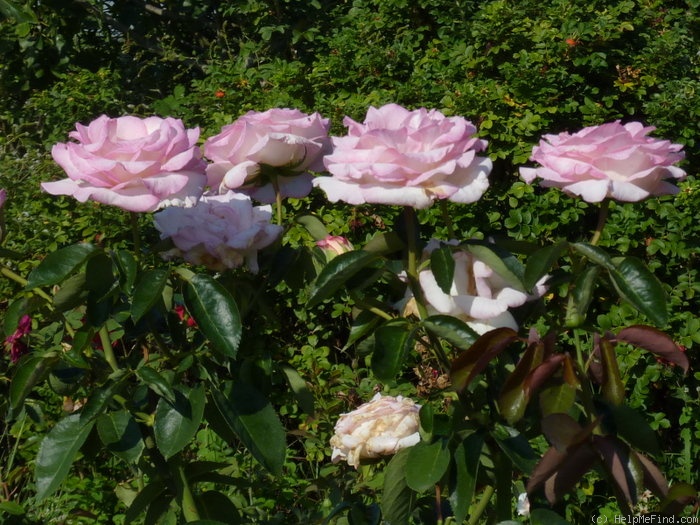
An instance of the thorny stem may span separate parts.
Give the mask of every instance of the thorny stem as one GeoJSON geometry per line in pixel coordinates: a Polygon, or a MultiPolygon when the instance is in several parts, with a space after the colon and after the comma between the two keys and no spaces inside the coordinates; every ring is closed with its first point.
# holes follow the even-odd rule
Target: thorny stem
{"type": "MultiPolygon", "coordinates": [[[[6,277],[14,281],[23,286],[27,286],[28,281],[20,276],[10,269],[3,265],[0,269],[0,273],[6,277]]],[[[46,300],[51,306],[53,302],[53,299],[41,289],[35,288],[31,292],[46,300]]]]}
{"type": "Polygon", "coordinates": [[[135,255],[137,260],[140,259],[141,250],[140,231],[138,221],[139,217],[138,213],[134,212],[130,212],[130,222],[135,255]]]}
{"type": "Polygon", "coordinates": [[[406,235],[408,244],[407,253],[407,276],[410,288],[413,293],[420,318],[423,319],[428,316],[424,301],[422,290],[419,283],[417,266],[420,256],[416,240],[417,234],[414,223],[415,215],[415,210],[409,206],[405,206],[404,212],[406,227],[406,235]]]}
{"type": "Polygon", "coordinates": [[[447,202],[444,200],[440,200],[439,205],[441,213],[442,218],[445,225],[447,227],[448,239],[452,239],[455,237],[453,220],[447,208],[447,202]]]}

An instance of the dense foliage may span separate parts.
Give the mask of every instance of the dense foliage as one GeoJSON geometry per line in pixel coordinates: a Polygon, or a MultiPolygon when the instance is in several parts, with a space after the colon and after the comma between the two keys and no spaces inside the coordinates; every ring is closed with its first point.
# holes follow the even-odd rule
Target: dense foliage
{"type": "MultiPolygon", "coordinates": [[[[3,338],[15,334],[25,313],[33,318],[28,354],[17,364],[3,354],[0,365],[0,523],[175,523],[196,517],[228,523],[378,523],[382,514],[399,522],[432,523],[472,515],[492,524],[515,517],[515,503],[542,455],[557,438],[573,450],[589,438],[622,461],[621,471],[582,468],[575,460],[552,507],[543,495],[533,497],[530,523],[587,522],[597,515],[609,518],[646,507],[691,515],[700,469],[700,362],[698,189],[700,93],[699,4],[697,0],[552,1],[330,0],[146,1],[0,2],[0,187],[8,190],[0,228],[0,308],[3,338]],[[368,108],[391,103],[462,116],[474,122],[493,162],[489,190],[478,202],[420,209],[414,217],[397,206],[329,204],[320,191],[283,203],[284,239],[260,254],[260,274],[237,270],[217,274],[160,259],[159,235],[147,213],[134,217],[117,208],[43,194],[39,183],[65,176],[48,153],[79,122],[86,124],[102,114],[176,117],[210,137],[248,111],[287,106],[331,118],[331,133],[344,135],[344,115],[361,122],[368,108]],[[655,135],[685,146],[687,178],[678,194],[632,203],[611,202],[607,223],[595,248],[586,247],[599,215],[597,206],[522,181],[517,174],[541,136],[619,119],[656,126],[655,135]],[[522,333],[482,339],[443,318],[380,317],[372,313],[402,300],[405,284],[397,278],[406,246],[433,238],[466,240],[483,255],[492,238],[511,255],[488,251],[489,261],[526,272],[515,277],[532,285],[545,272],[554,276],[546,297],[517,311],[522,333]],[[379,392],[412,397],[422,403],[420,448],[355,469],[330,462],[330,439],[336,419],[379,392]],[[546,414],[568,406],[569,387],[583,391],[558,360],[545,396],[522,399],[526,374],[553,355],[574,355],[583,348],[604,354],[608,377],[593,385],[595,402],[579,412],[605,421],[595,434],[572,420],[541,422],[546,414]],[[652,458],[672,486],[668,501],[645,494],[640,502],[619,476],[640,477],[634,449],[652,458]],[[357,249],[345,258],[327,259],[314,243],[329,234],[346,237],[357,249]],[[571,279],[590,277],[580,323],[562,319],[572,303],[571,279]],[[690,371],[663,361],[682,363],[656,331],[623,332],[638,325],[655,325],[684,349],[690,371]],[[628,289],[634,273],[650,296],[640,298],[628,289]],[[489,362],[478,361],[479,351],[499,357],[489,362]]],[[[429,259],[434,272],[449,276],[449,247],[429,259]]]]}

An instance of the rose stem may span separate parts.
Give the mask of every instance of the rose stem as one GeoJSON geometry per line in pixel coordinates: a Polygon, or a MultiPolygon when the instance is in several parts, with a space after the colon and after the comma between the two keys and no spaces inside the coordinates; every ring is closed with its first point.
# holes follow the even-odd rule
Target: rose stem
{"type": "Polygon", "coordinates": [[[407,275],[410,287],[416,300],[416,305],[421,319],[427,317],[427,313],[421,288],[418,279],[417,262],[419,258],[418,247],[416,240],[417,236],[415,225],[416,214],[414,209],[409,206],[404,206],[404,214],[406,226],[406,234],[408,246],[407,251],[407,275]]]}
{"type": "Polygon", "coordinates": [[[115,371],[120,370],[112,347],[112,346],[108,331],[106,325],[104,325],[100,328],[99,333],[100,341],[103,348],[103,352],[106,360],[114,372],[115,371]]]}
{"type": "Polygon", "coordinates": [[[602,201],[599,209],[598,220],[596,228],[590,241],[590,245],[596,245],[600,238],[608,216],[610,202],[608,198],[602,201]]]}
{"type": "Polygon", "coordinates": [[[135,255],[137,260],[140,259],[141,248],[140,235],[140,231],[138,221],[139,217],[138,213],[134,212],[130,212],[130,220],[132,236],[134,248],[135,255]]]}

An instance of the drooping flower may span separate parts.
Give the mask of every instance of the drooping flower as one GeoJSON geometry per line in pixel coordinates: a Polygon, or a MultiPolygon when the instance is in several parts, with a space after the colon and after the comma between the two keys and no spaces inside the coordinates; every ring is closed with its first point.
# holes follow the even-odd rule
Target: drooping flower
{"type": "Polygon", "coordinates": [[[181,120],[172,118],[124,116],[112,119],[103,114],[86,126],[76,123],[76,130],[68,135],[77,142],[60,143],[53,146],[52,156],[68,175],[66,179],[40,184],[44,191],[56,195],[69,195],[81,202],[91,200],[116,206],[131,212],[147,212],[171,205],[193,206],[202,194],[206,182],[205,167],[197,142],[200,129],[186,129],[181,120]]]}
{"type": "Polygon", "coordinates": [[[341,415],[335,426],[335,433],[329,442],[333,448],[331,460],[336,463],[344,459],[350,465],[357,468],[363,458],[375,458],[396,453],[400,450],[417,444],[420,440],[418,414],[421,407],[408,398],[387,396],[377,393],[370,402],[363,404],[353,411],[341,415]]]}
{"type": "Polygon", "coordinates": [[[204,195],[196,206],[191,208],[170,207],[154,215],[155,226],[161,233],[161,238],[170,238],[176,247],[163,254],[167,258],[179,256],[193,264],[203,265],[217,271],[239,267],[245,263],[251,272],[257,273],[258,269],[257,255],[259,250],[271,244],[280,234],[283,228],[270,222],[271,216],[271,206],[253,206],[249,196],[232,192],[221,195],[204,195]]]}
{"type": "Polygon", "coordinates": [[[488,176],[492,168],[490,159],[475,155],[486,148],[487,141],[473,137],[477,128],[463,117],[448,117],[436,110],[421,109],[410,111],[396,104],[389,104],[378,108],[370,107],[363,124],[346,117],[343,122],[349,129],[346,137],[333,137],[334,151],[323,160],[332,177],[316,177],[313,183],[324,191],[331,202],[343,201],[352,204],[374,203],[410,206],[416,208],[426,208],[441,199],[462,203],[476,202],[489,186],[488,176]]]}
{"type": "Polygon", "coordinates": [[[24,339],[31,331],[31,317],[25,313],[20,319],[17,327],[15,331],[5,339],[5,345],[7,350],[9,350],[12,363],[16,363],[28,350],[28,345],[24,339]]]}
{"type": "Polygon", "coordinates": [[[587,127],[572,135],[566,132],[555,135],[544,135],[538,146],[534,147],[530,159],[542,166],[535,168],[520,167],[520,175],[529,184],[539,177],[543,186],[559,188],[569,194],[579,196],[588,202],[597,203],[608,197],[620,201],[635,202],[653,196],[678,193],[678,187],[668,180],[679,181],[687,176],[681,168],[672,165],[683,159],[682,145],[647,136],[654,129],[635,121],[624,124],[616,121],[597,126],[587,127]]]}
{"type": "Polygon", "coordinates": [[[330,140],[328,136],[329,120],[316,113],[309,115],[295,109],[274,108],[263,112],[250,111],[231,124],[223,127],[220,133],[206,140],[204,147],[204,155],[213,162],[207,167],[208,184],[216,191],[225,192],[229,190],[246,193],[259,202],[272,203],[276,199],[275,186],[283,197],[305,197],[311,190],[311,172],[323,169],[322,157],[330,149],[330,140]]]}
{"type": "MultiPolygon", "coordinates": [[[[542,295],[545,291],[544,284],[548,276],[543,277],[536,285],[533,291],[529,293],[510,284],[500,275],[472,253],[465,250],[454,250],[452,254],[454,265],[453,281],[448,293],[444,292],[429,266],[419,272],[418,277],[429,315],[441,314],[456,317],[467,323],[475,332],[482,334],[496,328],[507,327],[518,330],[517,322],[509,310],[522,305],[526,302],[542,295]]],[[[405,312],[412,313],[415,309],[413,293],[409,289],[403,307],[405,312]]],[[[426,244],[423,257],[427,260],[432,252],[440,246],[441,242],[434,239],[426,244]]],[[[455,240],[444,243],[455,246],[460,244],[455,240]]]]}

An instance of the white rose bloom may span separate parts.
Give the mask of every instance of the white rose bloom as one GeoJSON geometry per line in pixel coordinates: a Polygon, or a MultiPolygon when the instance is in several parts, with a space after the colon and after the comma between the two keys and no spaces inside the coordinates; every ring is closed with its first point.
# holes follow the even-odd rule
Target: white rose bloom
{"type": "Polygon", "coordinates": [[[360,406],[352,412],[341,415],[335,426],[335,434],[329,442],[333,448],[331,460],[334,464],[345,459],[348,464],[357,468],[362,458],[375,458],[380,456],[393,454],[400,450],[417,444],[420,440],[418,431],[419,425],[418,413],[421,407],[409,399],[401,397],[383,396],[378,392],[371,401],[360,406]]]}

